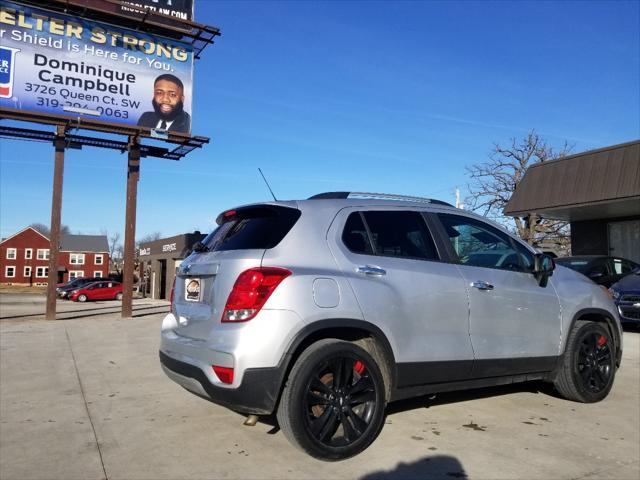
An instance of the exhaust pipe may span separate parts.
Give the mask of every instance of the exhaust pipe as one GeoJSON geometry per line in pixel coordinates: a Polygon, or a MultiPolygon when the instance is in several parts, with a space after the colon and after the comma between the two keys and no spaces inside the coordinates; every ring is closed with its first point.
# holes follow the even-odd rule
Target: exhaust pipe
{"type": "Polygon", "coordinates": [[[258,416],[256,415],[248,415],[246,419],[243,424],[243,425],[247,426],[251,426],[251,427],[255,426],[258,420],[258,416]]]}

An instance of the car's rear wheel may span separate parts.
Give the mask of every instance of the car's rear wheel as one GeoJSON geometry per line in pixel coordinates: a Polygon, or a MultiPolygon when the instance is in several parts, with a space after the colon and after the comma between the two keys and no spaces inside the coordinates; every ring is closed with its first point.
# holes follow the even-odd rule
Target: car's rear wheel
{"type": "Polygon", "coordinates": [[[88,298],[85,294],[82,294],[78,296],[77,299],[79,302],[86,302],[88,298]]]}
{"type": "Polygon", "coordinates": [[[117,293],[115,297],[115,300],[119,300],[118,301],[122,300],[123,296],[123,294],[121,293],[117,293]]]}
{"type": "Polygon", "coordinates": [[[615,364],[615,345],[607,328],[602,324],[589,321],[577,321],[569,336],[567,346],[562,365],[554,382],[555,387],[562,396],[567,399],[585,403],[591,403],[599,401],[605,398],[612,388],[616,369],[615,364]]]}
{"type": "Polygon", "coordinates": [[[290,441],[314,457],[324,460],[340,460],[357,454],[370,445],[380,432],[384,421],[385,399],[385,385],[380,369],[371,355],[361,347],[352,343],[333,339],[326,339],[314,343],[304,351],[295,364],[289,376],[278,407],[277,416],[280,427],[290,441]]]}

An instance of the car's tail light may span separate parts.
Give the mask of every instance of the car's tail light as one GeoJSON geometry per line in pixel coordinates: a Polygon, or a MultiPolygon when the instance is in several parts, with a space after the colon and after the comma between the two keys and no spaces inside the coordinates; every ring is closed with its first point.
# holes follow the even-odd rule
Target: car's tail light
{"type": "Polygon", "coordinates": [[[260,267],[246,270],[239,275],[227,300],[222,317],[222,322],[241,322],[250,320],[256,316],[267,300],[276,288],[291,272],[287,269],[275,267],[260,267]]]}
{"type": "Polygon", "coordinates": [[[220,366],[212,365],[213,370],[222,383],[229,384],[233,384],[234,373],[234,369],[229,367],[224,367],[220,366]]]}
{"type": "Polygon", "coordinates": [[[174,297],[175,291],[176,277],[174,277],[172,285],[170,292],[170,311],[171,313],[175,313],[174,306],[174,297]]]}

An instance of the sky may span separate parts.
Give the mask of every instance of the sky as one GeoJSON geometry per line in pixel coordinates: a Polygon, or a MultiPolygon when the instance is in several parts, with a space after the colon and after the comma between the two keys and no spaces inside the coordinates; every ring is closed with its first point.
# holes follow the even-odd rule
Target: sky
{"type": "MultiPolygon", "coordinates": [[[[325,191],[367,191],[422,196],[454,202],[456,187],[464,198],[469,180],[465,167],[485,161],[495,142],[504,145],[533,129],[551,145],[559,147],[568,141],[574,153],[640,139],[640,1],[441,1],[381,1],[271,2],[195,0],[195,21],[218,27],[222,33],[195,64],[193,91],[193,133],[211,138],[211,142],[178,162],[154,158],[142,158],[138,192],[136,239],[157,232],[164,238],[197,230],[209,232],[221,210],[272,198],[258,171],[260,166],[278,199],[302,199],[325,191]]],[[[66,151],[62,219],[74,234],[124,233],[127,157],[115,151],[88,148],[66,151]]],[[[0,237],[7,237],[32,223],[50,224],[53,175],[53,150],[50,144],[1,139],[0,146],[0,237]]]]}

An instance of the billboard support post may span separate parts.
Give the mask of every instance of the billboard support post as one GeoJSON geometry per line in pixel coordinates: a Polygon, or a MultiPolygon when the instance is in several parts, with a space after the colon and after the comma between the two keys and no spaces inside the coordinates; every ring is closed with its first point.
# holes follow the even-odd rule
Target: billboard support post
{"type": "Polygon", "coordinates": [[[122,318],[130,318],[132,314],[133,286],[135,247],[136,209],[137,203],[137,187],[139,179],[140,163],[140,146],[138,137],[133,135],[129,137],[128,150],[128,160],[127,183],[124,249],[123,282],[122,318]]]}
{"type": "Polygon", "coordinates": [[[65,136],[66,130],[65,126],[59,125],[56,129],[56,136],[54,142],[55,154],[51,217],[49,265],[47,291],[46,314],[45,318],[48,320],[56,320],[56,286],[58,278],[58,272],[61,223],[62,197],[64,164],[66,141],[65,136]]]}

